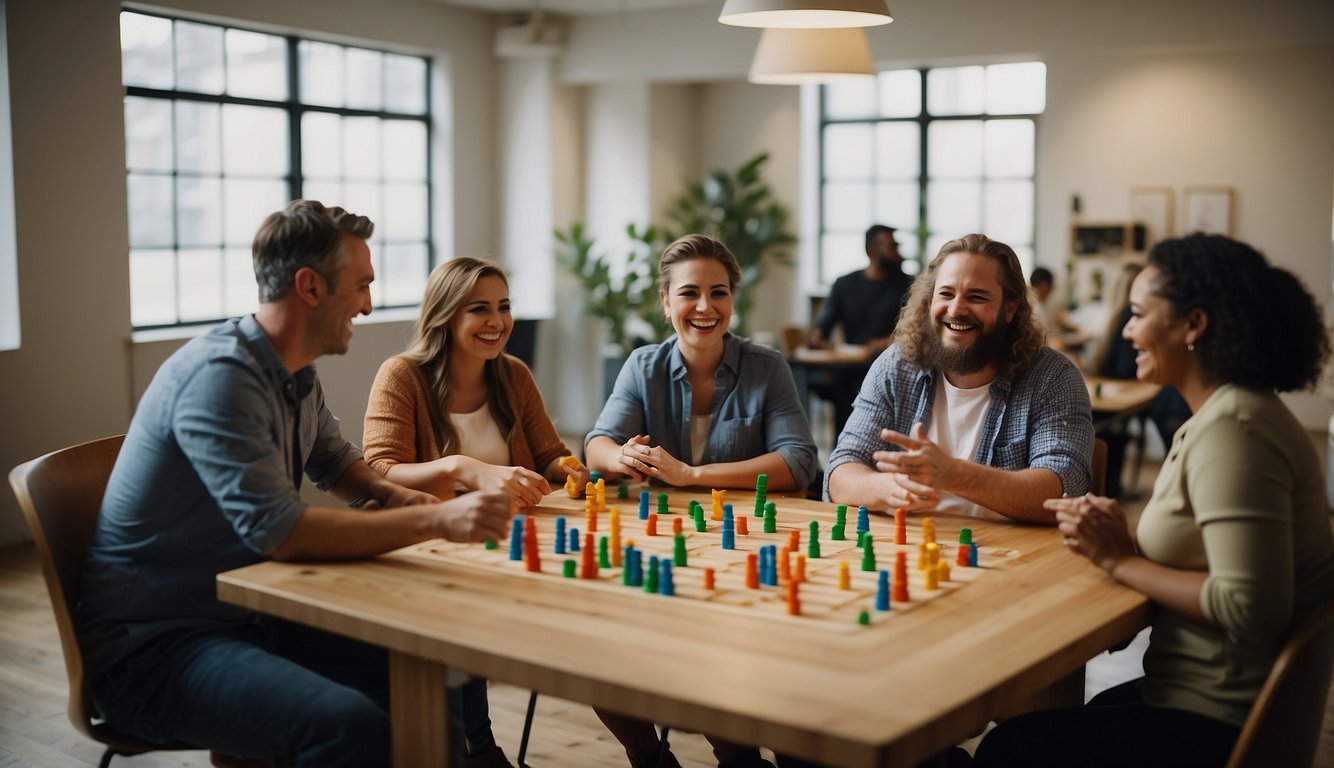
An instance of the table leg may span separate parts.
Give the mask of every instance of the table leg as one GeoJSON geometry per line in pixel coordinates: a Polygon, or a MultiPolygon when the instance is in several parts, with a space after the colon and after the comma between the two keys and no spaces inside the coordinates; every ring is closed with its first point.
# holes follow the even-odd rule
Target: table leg
{"type": "Polygon", "coordinates": [[[448,768],[450,752],[445,671],[442,665],[400,652],[390,651],[389,658],[390,702],[392,763],[395,768],[448,768]]]}

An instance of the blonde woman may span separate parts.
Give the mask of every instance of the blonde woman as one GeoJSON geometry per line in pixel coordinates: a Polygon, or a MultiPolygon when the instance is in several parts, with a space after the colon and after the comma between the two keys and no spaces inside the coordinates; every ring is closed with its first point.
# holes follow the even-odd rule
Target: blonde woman
{"type": "MultiPolygon", "coordinates": [[[[397,483],[448,499],[458,489],[500,491],[510,496],[518,509],[534,506],[551,490],[550,482],[563,482],[567,472],[558,462],[570,453],[557,434],[529,368],[503,351],[513,328],[507,277],[499,266],[465,256],[440,265],[431,274],[412,341],[406,352],[383,363],[370,392],[364,427],[365,456],[371,467],[397,483]]],[[[463,686],[463,712],[468,751],[467,766],[510,765],[491,735],[485,680],[475,679],[463,686]]],[[[589,476],[585,469],[575,475],[582,488],[589,476]]]]}

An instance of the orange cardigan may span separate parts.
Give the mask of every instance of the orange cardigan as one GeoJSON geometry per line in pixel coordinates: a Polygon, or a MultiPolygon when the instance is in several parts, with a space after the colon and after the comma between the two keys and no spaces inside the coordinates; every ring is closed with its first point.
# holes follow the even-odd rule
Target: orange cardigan
{"type": "MultiPolygon", "coordinates": [[[[364,423],[364,454],[369,466],[385,475],[393,465],[403,463],[422,463],[442,457],[441,448],[436,439],[427,408],[427,383],[416,363],[397,356],[388,359],[380,367],[370,393],[364,423]]],[[[543,399],[529,368],[518,358],[507,356],[513,372],[515,399],[511,404],[516,421],[507,439],[512,463],[543,474],[552,461],[571,453],[560,439],[544,405],[543,399]]]]}

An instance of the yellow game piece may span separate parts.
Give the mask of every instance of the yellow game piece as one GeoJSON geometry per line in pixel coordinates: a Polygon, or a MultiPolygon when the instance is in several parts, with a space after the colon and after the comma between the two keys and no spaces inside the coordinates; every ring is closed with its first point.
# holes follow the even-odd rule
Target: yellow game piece
{"type": "Polygon", "coordinates": [[[850,581],[849,566],[847,561],[839,560],[837,589],[841,590],[850,590],[850,581]]]}
{"type": "Polygon", "coordinates": [[[715,521],[719,521],[723,520],[723,505],[725,501],[726,490],[719,490],[715,489],[711,491],[712,495],[712,511],[711,518],[715,521]]]}
{"type": "Polygon", "coordinates": [[[917,570],[923,571],[927,568],[928,562],[928,556],[926,548],[927,544],[925,541],[919,544],[918,551],[917,570]]]}
{"type": "Polygon", "coordinates": [[[934,520],[930,517],[925,517],[922,522],[923,536],[923,541],[927,543],[936,543],[936,533],[934,520]]]}
{"type": "Polygon", "coordinates": [[[929,567],[924,570],[924,588],[929,591],[933,591],[938,589],[938,575],[937,568],[933,567],[929,567]]]}
{"type": "Polygon", "coordinates": [[[940,561],[940,548],[939,544],[932,542],[927,542],[924,547],[926,552],[927,561],[926,562],[927,568],[935,568],[940,561]]]}
{"type": "Polygon", "coordinates": [[[580,494],[578,484],[573,475],[567,475],[567,479],[565,483],[565,489],[569,497],[573,499],[578,499],[580,494]]]}
{"type": "Polygon", "coordinates": [[[594,483],[590,482],[585,485],[585,512],[591,514],[596,514],[597,510],[596,487],[594,483]]]}
{"type": "Polygon", "coordinates": [[[601,512],[605,512],[607,509],[605,497],[605,481],[603,478],[599,478],[596,484],[596,493],[597,511],[601,512]]]}
{"type": "Polygon", "coordinates": [[[563,457],[558,461],[558,465],[563,467],[573,473],[577,473],[583,471],[584,467],[576,457],[571,455],[563,457]]]}
{"type": "Polygon", "coordinates": [[[939,581],[944,582],[950,581],[951,571],[950,565],[947,559],[942,559],[937,563],[938,579],[939,581]]]}

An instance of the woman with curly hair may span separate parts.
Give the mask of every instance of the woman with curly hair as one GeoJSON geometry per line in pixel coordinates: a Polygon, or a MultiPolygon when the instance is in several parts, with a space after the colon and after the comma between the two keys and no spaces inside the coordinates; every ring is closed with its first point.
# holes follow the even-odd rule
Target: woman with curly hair
{"type": "Polygon", "coordinates": [[[1090,496],[1047,500],[1070,549],[1159,604],[1141,679],[1104,691],[1084,707],[1033,713],[1004,722],[985,738],[974,759],[977,766],[1224,766],[1287,631],[1315,607],[1334,596],[1334,548],[1321,465],[1309,435],[1275,393],[1313,387],[1330,349],[1319,305],[1291,273],[1271,266],[1251,246],[1220,236],[1194,235],[1156,245],[1131,290],[1132,317],[1123,332],[1136,348],[1136,373],[1139,380],[1175,386],[1194,413],[1176,434],[1133,538],[1115,500],[1090,496]]]}

